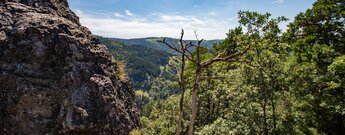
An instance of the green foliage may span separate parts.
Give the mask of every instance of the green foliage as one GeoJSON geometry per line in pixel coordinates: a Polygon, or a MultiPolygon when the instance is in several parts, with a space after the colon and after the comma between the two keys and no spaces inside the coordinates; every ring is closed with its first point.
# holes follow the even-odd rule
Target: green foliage
{"type": "Polygon", "coordinates": [[[341,56],[340,56],[336,58],[335,58],[334,62],[329,66],[328,70],[330,73],[331,79],[329,83],[328,81],[328,85],[330,86],[330,89],[345,89],[345,59],[345,55],[341,56]]]}
{"type": "Polygon", "coordinates": [[[342,71],[340,71],[343,67],[342,62],[345,51],[344,39],[345,27],[345,12],[344,8],[345,2],[340,0],[319,0],[312,6],[314,7],[296,16],[295,21],[289,25],[288,33],[285,33],[287,43],[291,44],[292,55],[289,57],[290,61],[286,64],[290,68],[288,72],[290,75],[287,81],[290,87],[290,90],[294,97],[292,108],[293,108],[294,124],[297,129],[303,133],[308,134],[315,131],[307,130],[310,129],[314,129],[320,133],[333,134],[339,134],[345,132],[344,93],[344,89],[341,82],[343,82],[342,71]]]}
{"type": "Polygon", "coordinates": [[[229,125],[225,122],[227,121],[221,118],[219,118],[210,125],[207,125],[203,127],[200,131],[195,134],[200,135],[234,135],[234,134],[229,127],[229,125]]]}
{"type": "MultiPolygon", "coordinates": [[[[144,107],[146,109],[151,111],[147,114],[143,115],[142,114],[141,121],[142,134],[146,135],[161,134],[167,135],[176,133],[175,132],[176,124],[178,116],[179,100],[179,96],[172,96],[167,99],[163,101],[161,100],[155,101],[148,104],[144,107]]],[[[188,116],[186,116],[183,124],[184,129],[187,127],[188,123],[188,116]]],[[[188,102],[185,103],[185,109],[189,106],[188,102]]],[[[187,109],[185,113],[189,113],[190,111],[191,110],[187,109]]],[[[185,133],[188,131],[184,130],[181,132],[185,133]]],[[[186,94],[186,97],[190,97],[189,96],[189,94],[186,94]]],[[[191,98],[185,98],[187,99],[187,102],[191,98]]]]}
{"type": "Polygon", "coordinates": [[[120,80],[127,80],[127,77],[125,69],[126,68],[124,63],[120,61],[117,61],[117,65],[118,69],[119,69],[118,74],[120,80]]]}
{"type": "Polygon", "coordinates": [[[217,64],[209,68],[205,73],[207,75],[216,76],[217,74],[218,79],[212,79],[205,81],[201,84],[201,90],[198,99],[199,111],[197,119],[197,125],[201,131],[197,131],[200,133],[210,134],[218,131],[207,131],[211,129],[216,125],[213,124],[219,124],[219,120],[223,121],[222,125],[228,127],[223,130],[229,133],[240,134],[248,134],[260,132],[261,127],[257,124],[260,122],[260,104],[256,102],[255,97],[259,92],[250,85],[246,85],[244,82],[244,73],[240,70],[232,70],[233,66],[240,66],[238,65],[231,65],[224,63],[226,64],[217,64]]]}
{"type": "Polygon", "coordinates": [[[154,78],[149,76],[147,80],[144,83],[149,86],[150,89],[148,90],[149,96],[153,98],[153,100],[165,99],[172,95],[177,94],[178,90],[177,89],[177,82],[176,82],[162,78],[161,76],[154,78]]]}
{"type": "Polygon", "coordinates": [[[136,130],[131,131],[129,135],[142,135],[140,130],[138,129],[134,129],[136,130]]]}
{"type": "Polygon", "coordinates": [[[138,109],[141,110],[143,109],[141,108],[145,107],[143,106],[149,103],[152,99],[151,98],[147,92],[141,90],[137,90],[136,92],[135,90],[136,104],[138,109]]]}
{"type": "Polygon", "coordinates": [[[150,88],[147,90],[151,98],[152,96],[153,100],[166,99],[170,96],[178,93],[177,86],[178,88],[178,83],[176,80],[178,71],[177,66],[178,68],[180,63],[176,60],[176,57],[170,57],[167,65],[164,66],[160,66],[160,73],[158,77],[147,76],[147,80],[146,80],[141,84],[145,85],[142,87],[150,88]],[[170,78],[171,79],[166,79],[166,78],[170,78]]]}

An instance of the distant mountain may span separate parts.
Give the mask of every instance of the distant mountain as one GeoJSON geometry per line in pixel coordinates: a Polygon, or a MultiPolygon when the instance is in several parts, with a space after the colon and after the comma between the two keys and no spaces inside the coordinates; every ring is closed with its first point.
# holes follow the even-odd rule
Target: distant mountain
{"type": "MultiPolygon", "coordinates": [[[[154,77],[158,77],[160,73],[160,66],[166,65],[170,56],[173,54],[167,52],[162,49],[160,50],[155,47],[150,47],[152,48],[147,47],[150,41],[144,42],[140,45],[128,45],[128,42],[121,42],[118,40],[96,36],[102,43],[106,45],[117,61],[118,60],[124,62],[126,66],[126,72],[130,80],[134,82],[134,87],[137,89],[147,89],[142,87],[141,88],[141,83],[147,79],[147,75],[154,77]]],[[[141,40],[135,41],[139,43],[141,40]]],[[[157,45],[155,44],[149,44],[152,45],[157,45]]]]}
{"type": "MultiPolygon", "coordinates": [[[[175,52],[162,43],[158,42],[158,40],[163,40],[163,37],[151,37],[147,38],[127,39],[111,38],[107,38],[96,36],[101,42],[107,46],[110,52],[114,55],[115,59],[124,62],[126,66],[126,72],[130,80],[134,82],[134,88],[139,89],[147,90],[141,84],[147,79],[147,75],[154,77],[158,76],[160,72],[160,66],[166,65],[170,56],[172,56],[175,52]]],[[[211,47],[215,43],[222,42],[222,40],[208,40],[203,42],[203,46],[211,47]]],[[[167,42],[174,42],[178,41],[178,39],[166,38],[167,42]]],[[[191,41],[195,43],[195,40],[186,40],[187,42],[191,41]]]]}
{"type": "MultiPolygon", "coordinates": [[[[169,48],[165,45],[157,41],[159,40],[163,40],[165,38],[163,37],[149,37],[147,38],[143,38],[129,39],[111,38],[110,38],[111,40],[121,42],[128,45],[134,45],[145,46],[147,47],[156,49],[168,52],[174,53],[174,51],[169,48]]],[[[222,42],[224,40],[206,40],[201,44],[207,47],[212,47],[213,44],[216,43],[222,42]]],[[[171,38],[167,38],[165,39],[169,42],[175,43],[174,42],[178,41],[178,39],[171,38]]],[[[185,40],[188,42],[192,41],[194,43],[198,42],[195,40],[185,40]]]]}

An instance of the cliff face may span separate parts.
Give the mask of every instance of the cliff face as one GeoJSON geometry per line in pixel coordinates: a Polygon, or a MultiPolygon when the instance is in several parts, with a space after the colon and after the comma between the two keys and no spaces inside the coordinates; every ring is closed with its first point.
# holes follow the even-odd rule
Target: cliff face
{"type": "Polygon", "coordinates": [[[128,134],[130,130],[137,127],[139,123],[139,117],[135,106],[133,90],[124,82],[119,79],[115,60],[104,45],[94,38],[88,29],[80,25],[78,18],[69,8],[66,0],[0,0],[0,134],[128,134]]]}

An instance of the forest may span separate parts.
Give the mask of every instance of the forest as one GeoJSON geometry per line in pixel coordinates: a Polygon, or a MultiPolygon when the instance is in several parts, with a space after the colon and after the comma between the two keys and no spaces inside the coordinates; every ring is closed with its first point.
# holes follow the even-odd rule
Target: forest
{"type": "Polygon", "coordinates": [[[204,41],[196,36],[196,42],[187,41],[183,39],[184,31],[180,34],[180,39],[172,40],[159,39],[162,45],[170,48],[174,55],[170,56],[166,65],[160,65],[160,71],[158,75],[145,80],[148,90],[136,90],[136,100],[141,116],[141,127],[131,132],[131,134],[177,134],[219,135],[242,134],[274,134],[339,135],[345,133],[345,10],[345,2],[341,0],[319,0],[314,3],[313,7],[295,16],[294,20],[289,23],[286,29],[282,29],[281,24],[289,20],[285,17],[274,17],[269,13],[262,13],[247,11],[239,11],[237,28],[230,29],[225,40],[212,46],[203,45],[204,41]],[[166,76],[171,76],[169,80],[166,76]]]}

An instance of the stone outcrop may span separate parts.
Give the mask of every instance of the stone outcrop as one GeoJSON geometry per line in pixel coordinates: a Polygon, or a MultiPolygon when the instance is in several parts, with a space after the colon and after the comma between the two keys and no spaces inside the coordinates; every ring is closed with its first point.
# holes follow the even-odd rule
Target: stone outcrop
{"type": "Polygon", "coordinates": [[[118,76],[118,70],[116,66],[116,62],[105,46],[98,41],[90,32],[86,27],[81,26],[78,17],[69,9],[67,0],[0,0],[0,134],[127,134],[139,125],[139,117],[135,105],[133,91],[126,82],[120,80],[118,76]]]}

